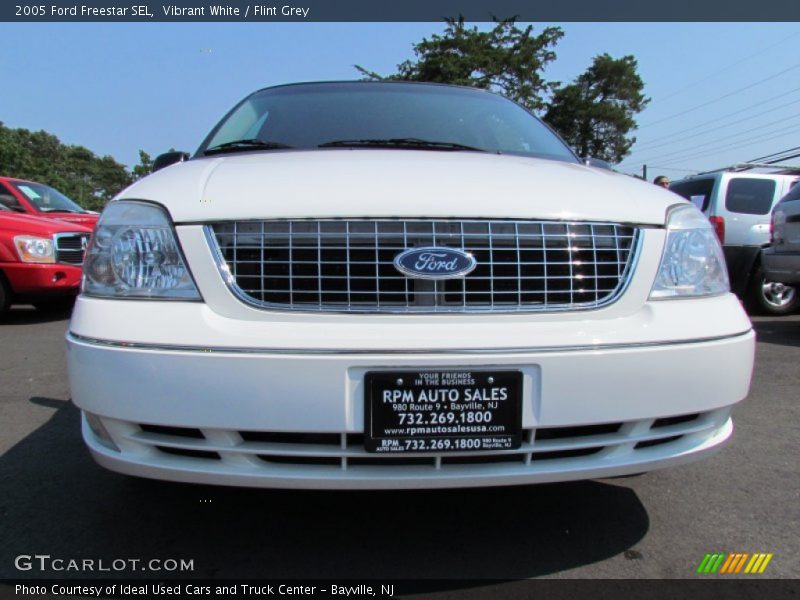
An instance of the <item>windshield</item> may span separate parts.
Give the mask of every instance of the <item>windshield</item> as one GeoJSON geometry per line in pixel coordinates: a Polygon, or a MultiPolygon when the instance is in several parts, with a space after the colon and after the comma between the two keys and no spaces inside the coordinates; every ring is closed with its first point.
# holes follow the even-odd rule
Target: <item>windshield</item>
{"type": "Polygon", "coordinates": [[[21,182],[10,181],[11,184],[42,212],[60,212],[83,213],[88,212],[81,207],[69,198],[57,190],[43,184],[31,182],[21,182]]]}
{"type": "Polygon", "coordinates": [[[221,121],[197,151],[201,156],[206,150],[228,144],[224,149],[230,151],[275,150],[280,146],[301,149],[315,149],[326,145],[334,147],[383,147],[392,150],[420,147],[429,150],[463,150],[470,149],[556,159],[577,162],[574,154],[552,131],[519,105],[497,95],[474,89],[445,86],[398,83],[347,82],[292,85],[261,90],[247,98],[221,121]],[[257,145],[255,141],[269,143],[273,148],[257,145]],[[245,140],[247,144],[230,144],[245,140]],[[381,140],[394,143],[381,145],[381,140]],[[422,142],[437,142],[425,146],[422,142]]]}

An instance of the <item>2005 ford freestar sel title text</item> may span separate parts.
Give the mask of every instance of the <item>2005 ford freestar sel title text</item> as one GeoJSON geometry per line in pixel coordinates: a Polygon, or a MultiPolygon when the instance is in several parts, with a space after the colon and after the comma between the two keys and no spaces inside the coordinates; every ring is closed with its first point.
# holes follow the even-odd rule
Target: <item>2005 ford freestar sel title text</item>
{"type": "Polygon", "coordinates": [[[83,436],[95,459],[106,468],[132,475],[189,482],[289,488],[417,488],[521,484],[630,474],[694,461],[717,451],[732,434],[731,408],[747,395],[753,366],[754,336],[750,322],[730,290],[719,244],[707,219],[692,205],[671,192],[612,171],[586,166],[554,133],[519,105],[486,91],[434,84],[337,82],[279,86],[252,93],[226,115],[191,157],[174,151],[157,159],[157,171],[121,192],[104,210],[86,253],[83,285],[67,334],[72,399],[82,411],[83,436]]]}

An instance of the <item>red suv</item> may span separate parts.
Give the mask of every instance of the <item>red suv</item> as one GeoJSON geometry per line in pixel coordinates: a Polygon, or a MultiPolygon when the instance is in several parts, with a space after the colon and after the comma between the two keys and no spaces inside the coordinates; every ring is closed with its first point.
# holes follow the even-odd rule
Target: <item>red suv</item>
{"type": "Polygon", "coordinates": [[[8,177],[0,177],[0,211],[3,207],[15,212],[64,221],[81,225],[92,229],[99,218],[99,214],[86,210],[57,190],[41,183],[8,177]]]}
{"type": "Polygon", "coordinates": [[[31,303],[40,310],[66,308],[79,290],[84,252],[92,229],[79,224],[15,213],[0,204],[0,316],[12,303],[31,303]]]}

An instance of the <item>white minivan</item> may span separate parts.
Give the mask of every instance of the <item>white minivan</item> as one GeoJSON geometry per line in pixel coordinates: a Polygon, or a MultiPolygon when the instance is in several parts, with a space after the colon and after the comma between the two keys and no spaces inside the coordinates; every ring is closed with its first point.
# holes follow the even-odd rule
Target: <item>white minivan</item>
{"type": "Polygon", "coordinates": [[[797,308],[800,296],[793,287],[765,279],[760,259],[761,250],[769,244],[770,238],[769,232],[771,211],[780,198],[800,179],[799,175],[753,173],[745,171],[726,170],[697,175],[681,180],[670,185],[670,190],[689,200],[704,212],[712,223],[723,246],[732,291],[748,302],[751,309],[770,314],[786,314],[797,308]]]}
{"type": "Polygon", "coordinates": [[[248,96],[214,128],[193,157],[162,168],[122,191],[104,210],[87,251],[83,286],[67,334],[71,396],[82,412],[83,437],[98,463],[125,474],[186,482],[263,487],[362,489],[434,488],[523,484],[624,475],[692,462],[717,452],[733,433],[732,408],[749,393],[755,333],[739,301],[729,290],[721,248],[708,220],[694,206],[666,190],[608,170],[587,166],[544,124],[515,102],[482,90],[454,86],[389,82],[327,82],[271,87],[248,96]]]}

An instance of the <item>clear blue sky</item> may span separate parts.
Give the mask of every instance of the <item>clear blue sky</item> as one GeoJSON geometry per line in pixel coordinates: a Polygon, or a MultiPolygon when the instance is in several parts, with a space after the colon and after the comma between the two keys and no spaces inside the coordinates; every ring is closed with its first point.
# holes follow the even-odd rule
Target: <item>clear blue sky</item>
{"type": "MultiPolygon", "coordinates": [[[[358,63],[379,72],[391,72],[397,63],[412,56],[411,44],[444,28],[440,23],[302,23],[280,24],[241,23],[181,24],[15,24],[1,23],[0,79],[4,86],[0,101],[0,120],[7,126],[50,131],[66,143],[79,144],[131,166],[137,162],[140,148],[154,155],[172,147],[193,151],[210,128],[240,98],[259,87],[295,81],[358,78],[352,65],[358,63]]],[[[544,73],[549,80],[569,81],[584,70],[596,54],[607,52],[614,56],[635,55],[652,104],[639,116],[640,129],[633,154],[622,163],[622,171],[640,173],[644,161],[650,178],[662,172],[677,180],[684,171],[718,167],[800,145],[800,23],[754,24],[609,24],[561,23],[566,35],[557,46],[558,59],[544,73]]]]}

